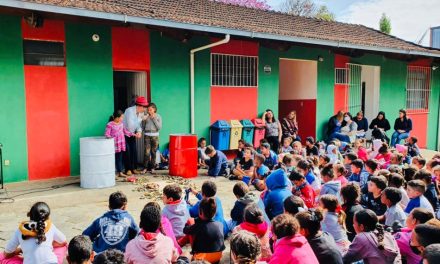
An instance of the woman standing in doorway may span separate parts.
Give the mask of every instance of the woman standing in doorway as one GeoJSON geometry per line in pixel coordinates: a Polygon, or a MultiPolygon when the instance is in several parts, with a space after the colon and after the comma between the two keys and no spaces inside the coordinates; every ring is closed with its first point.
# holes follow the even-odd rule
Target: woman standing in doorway
{"type": "Polygon", "coordinates": [[[287,116],[288,117],[283,118],[281,125],[282,127],[282,135],[283,139],[289,137],[290,137],[295,141],[301,141],[301,139],[298,135],[298,124],[297,120],[296,111],[292,110],[287,116]]]}
{"type": "Polygon", "coordinates": [[[153,174],[156,167],[156,155],[159,144],[159,132],[162,127],[162,121],[161,117],[157,112],[157,107],[154,103],[150,103],[147,108],[147,115],[145,116],[143,126],[145,147],[144,166],[143,174],[149,171],[153,174]]]}
{"type": "Polygon", "coordinates": [[[280,144],[282,135],[282,129],[279,121],[275,119],[274,115],[272,110],[268,109],[263,113],[262,117],[263,123],[264,123],[266,128],[266,132],[265,137],[270,145],[272,150],[276,153],[280,152],[279,151],[280,144]]]}
{"type": "Polygon", "coordinates": [[[400,141],[409,137],[410,132],[412,129],[412,120],[408,118],[407,117],[406,111],[404,109],[400,109],[399,112],[399,117],[395,120],[394,127],[394,133],[392,134],[391,143],[391,147],[395,147],[396,144],[400,144],[400,141]]]}

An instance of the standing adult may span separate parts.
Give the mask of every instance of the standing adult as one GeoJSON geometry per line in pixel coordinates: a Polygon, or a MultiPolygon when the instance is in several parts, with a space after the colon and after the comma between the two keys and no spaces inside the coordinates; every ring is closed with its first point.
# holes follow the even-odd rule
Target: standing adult
{"type": "Polygon", "coordinates": [[[341,141],[348,143],[352,143],[355,141],[356,137],[357,127],[357,123],[352,120],[352,115],[348,112],[344,114],[344,121],[340,130],[340,132],[335,132],[330,135],[330,139],[334,139],[335,138],[341,141]]]}
{"type": "Polygon", "coordinates": [[[145,168],[142,173],[149,171],[153,174],[156,166],[156,155],[159,144],[159,132],[162,127],[162,121],[161,117],[157,112],[157,107],[154,103],[150,103],[147,108],[147,115],[143,118],[144,120],[143,126],[145,147],[144,166],[145,168]]]}
{"type": "Polygon", "coordinates": [[[361,111],[359,111],[354,119],[354,123],[355,121],[357,125],[357,131],[356,136],[359,138],[364,138],[366,133],[368,129],[368,121],[364,116],[363,112],[361,111]]]}
{"type": "Polygon", "coordinates": [[[127,130],[136,136],[125,136],[126,146],[125,158],[125,162],[126,174],[130,176],[133,172],[136,173],[141,173],[136,170],[137,166],[137,155],[136,138],[141,138],[142,134],[141,124],[148,102],[145,97],[140,96],[136,98],[135,105],[127,108],[124,113],[125,118],[123,119],[124,126],[127,130]]]}
{"type": "Polygon", "coordinates": [[[330,118],[328,122],[327,129],[328,142],[329,141],[333,139],[331,136],[335,133],[338,132],[340,132],[341,129],[344,116],[344,112],[342,111],[338,111],[338,113],[330,118]]]}
{"type": "Polygon", "coordinates": [[[292,111],[286,116],[288,117],[283,118],[282,122],[281,123],[282,131],[282,135],[283,139],[289,137],[290,137],[295,141],[301,141],[301,139],[298,135],[298,124],[297,120],[296,111],[292,111]]]}
{"type": "Polygon", "coordinates": [[[407,119],[407,114],[405,110],[400,108],[399,113],[399,117],[395,120],[394,127],[394,133],[392,134],[391,143],[391,147],[395,147],[396,144],[400,144],[400,141],[409,137],[410,132],[412,129],[412,120],[408,118],[407,119]]]}
{"type": "Polygon", "coordinates": [[[270,145],[272,150],[276,153],[278,153],[282,136],[282,129],[279,121],[275,118],[272,110],[268,109],[263,113],[262,117],[263,123],[265,126],[266,130],[265,137],[270,145]]]}
{"type": "Polygon", "coordinates": [[[385,112],[381,111],[380,111],[375,119],[374,118],[369,126],[369,128],[373,130],[372,133],[372,137],[373,135],[374,139],[379,139],[388,143],[389,143],[389,139],[386,133],[386,131],[390,130],[390,125],[388,120],[386,119],[385,112]]]}

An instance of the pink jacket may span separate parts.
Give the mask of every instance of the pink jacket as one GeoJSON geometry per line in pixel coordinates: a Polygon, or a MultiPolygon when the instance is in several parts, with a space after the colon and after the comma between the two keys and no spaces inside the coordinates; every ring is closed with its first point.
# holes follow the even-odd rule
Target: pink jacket
{"type": "Polygon", "coordinates": [[[270,258],[269,264],[319,264],[319,263],[313,251],[305,237],[298,234],[292,237],[285,237],[277,241],[274,245],[274,252],[271,259],[270,258]]]}
{"type": "Polygon", "coordinates": [[[125,260],[127,264],[141,264],[145,263],[156,264],[171,263],[176,261],[178,257],[178,253],[172,242],[171,238],[165,236],[161,233],[157,233],[157,235],[153,238],[148,240],[141,234],[136,237],[129,242],[126,247],[125,256],[125,260]]]}
{"type": "Polygon", "coordinates": [[[162,215],[161,222],[163,230],[164,231],[166,236],[172,239],[173,243],[179,254],[183,253],[182,252],[182,250],[176,239],[172,226],[172,225],[168,218],[162,215]]]}
{"type": "Polygon", "coordinates": [[[402,231],[395,234],[394,235],[395,238],[400,251],[401,255],[406,258],[408,264],[419,264],[422,258],[418,255],[414,253],[411,249],[410,245],[410,241],[412,230],[411,230],[407,228],[403,228],[402,231]]]}

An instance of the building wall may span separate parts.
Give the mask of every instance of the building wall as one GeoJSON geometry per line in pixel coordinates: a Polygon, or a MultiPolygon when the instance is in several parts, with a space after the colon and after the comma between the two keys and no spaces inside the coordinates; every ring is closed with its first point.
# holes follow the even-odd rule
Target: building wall
{"type": "Polygon", "coordinates": [[[0,142],[3,146],[3,160],[10,160],[10,166],[3,166],[5,182],[11,182],[27,180],[28,176],[27,142],[26,123],[26,107],[24,81],[23,56],[22,37],[20,17],[0,15],[0,26],[1,30],[0,39],[0,128],[0,142]]]}
{"type": "Polygon", "coordinates": [[[427,137],[427,148],[440,151],[439,141],[439,125],[440,119],[439,115],[440,101],[440,70],[438,69],[432,73],[431,88],[430,101],[428,119],[427,124],[428,122],[427,137]]]}

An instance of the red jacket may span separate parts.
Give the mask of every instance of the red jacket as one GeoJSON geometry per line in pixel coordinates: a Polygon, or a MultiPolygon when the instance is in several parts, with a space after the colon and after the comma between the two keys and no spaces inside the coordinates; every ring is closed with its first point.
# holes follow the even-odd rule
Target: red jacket
{"type": "Polygon", "coordinates": [[[304,183],[303,185],[299,186],[297,186],[293,193],[297,195],[303,200],[305,204],[308,208],[312,208],[314,207],[315,197],[315,193],[313,189],[308,183],[304,183]]]}

